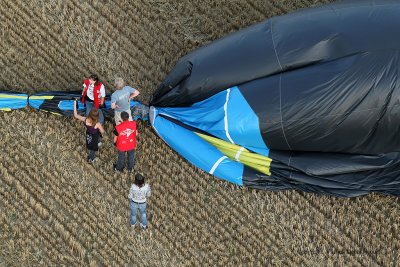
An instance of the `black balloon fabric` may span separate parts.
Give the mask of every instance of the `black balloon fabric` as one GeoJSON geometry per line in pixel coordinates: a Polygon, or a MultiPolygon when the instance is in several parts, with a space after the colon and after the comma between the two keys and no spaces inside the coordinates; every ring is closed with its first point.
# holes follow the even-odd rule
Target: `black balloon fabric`
{"type": "Polygon", "coordinates": [[[274,190],[296,189],[339,196],[355,196],[373,192],[380,192],[393,195],[400,195],[400,178],[398,171],[400,164],[400,66],[400,2],[387,0],[370,1],[344,1],[304,10],[273,18],[234,33],[198,49],[180,59],[173,70],[165,79],[153,96],[151,103],[154,107],[190,107],[195,104],[236,85],[258,118],[260,133],[265,144],[270,150],[269,157],[273,160],[270,176],[246,168],[243,175],[243,184],[251,187],[274,190]]]}

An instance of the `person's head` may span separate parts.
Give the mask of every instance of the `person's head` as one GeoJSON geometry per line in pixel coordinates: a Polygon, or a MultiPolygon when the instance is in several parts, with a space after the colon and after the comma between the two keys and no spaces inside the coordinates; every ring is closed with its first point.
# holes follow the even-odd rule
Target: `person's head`
{"type": "Polygon", "coordinates": [[[99,81],[99,77],[95,74],[91,74],[93,75],[90,75],[88,79],[91,85],[92,84],[97,84],[99,81]]]}
{"type": "Polygon", "coordinates": [[[138,187],[142,187],[145,183],[145,179],[144,176],[140,175],[142,174],[137,174],[136,173],[135,178],[134,184],[138,186],[138,187]]]}
{"type": "Polygon", "coordinates": [[[118,78],[115,79],[115,86],[117,90],[120,89],[122,89],[123,88],[125,84],[123,78],[118,77],[118,78]]]}
{"type": "Polygon", "coordinates": [[[129,119],[129,114],[127,112],[123,111],[123,113],[122,111],[120,115],[122,120],[123,121],[128,121],[129,119]]]}
{"type": "Polygon", "coordinates": [[[99,120],[99,112],[97,108],[92,108],[89,113],[88,116],[88,117],[91,121],[93,125],[97,124],[97,123],[99,120]]]}

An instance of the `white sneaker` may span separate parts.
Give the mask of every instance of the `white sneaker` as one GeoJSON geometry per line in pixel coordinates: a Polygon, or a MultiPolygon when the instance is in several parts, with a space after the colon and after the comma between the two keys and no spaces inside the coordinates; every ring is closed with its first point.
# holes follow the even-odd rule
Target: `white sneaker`
{"type": "Polygon", "coordinates": [[[88,159],[88,161],[90,164],[94,164],[97,160],[97,158],[93,158],[95,159],[88,159]]]}
{"type": "Polygon", "coordinates": [[[141,222],[140,225],[141,227],[144,231],[147,227],[147,226],[142,224],[141,222]]]}
{"type": "Polygon", "coordinates": [[[104,143],[100,142],[98,144],[98,148],[100,148],[103,144],[104,143]]]}
{"type": "Polygon", "coordinates": [[[135,228],[136,224],[132,224],[134,225],[131,225],[131,230],[133,231],[135,228]]]}

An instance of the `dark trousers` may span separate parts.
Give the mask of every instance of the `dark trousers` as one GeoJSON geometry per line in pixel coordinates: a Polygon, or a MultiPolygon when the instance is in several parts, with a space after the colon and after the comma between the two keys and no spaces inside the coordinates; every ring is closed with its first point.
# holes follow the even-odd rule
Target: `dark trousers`
{"type": "Polygon", "coordinates": [[[131,171],[133,170],[134,166],[134,157],[135,151],[134,149],[126,152],[118,151],[118,157],[116,165],[116,169],[121,172],[124,168],[125,164],[125,155],[127,152],[128,156],[128,170],[131,171]]]}
{"type": "Polygon", "coordinates": [[[96,151],[92,150],[89,149],[88,152],[88,159],[90,160],[94,160],[96,157],[96,151]]]}

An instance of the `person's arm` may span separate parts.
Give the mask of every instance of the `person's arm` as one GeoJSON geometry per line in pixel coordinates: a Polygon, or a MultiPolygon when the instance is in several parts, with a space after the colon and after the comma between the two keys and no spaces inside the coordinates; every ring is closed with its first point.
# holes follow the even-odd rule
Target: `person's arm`
{"type": "Polygon", "coordinates": [[[116,129],[115,128],[113,134],[114,136],[113,141],[116,146],[117,139],[118,137],[118,133],[116,129]]]}
{"type": "Polygon", "coordinates": [[[114,94],[112,95],[111,96],[111,108],[114,109],[119,108],[119,107],[116,103],[116,98],[114,94]]]}
{"type": "Polygon", "coordinates": [[[129,98],[132,99],[140,94],[139,90],[135,89],[135,91],[131,94],[129,98]]]}
{"type": "Polygon", "coordinates": [[[103,106],[104,105],[105,97],[106,96],[104,84],[102,84],[100,90],[100,96],[101,94],[100,102],[100,106],[103,106]]]}
{"type": "Polygon", "coordinates": [[[75,99],[74,104],[74,117],[79,120],[81,121],[85,121],[86,119],[86,117],[84,117],[78,114],[77,111],[77,102],[75,99]]]}
{"type": "Polygon", "coordinates": [[[151,195],[151,189],[149,185],[148,186],[148,190],[146,194],[146,197],[150,197],[151,195]]]}
{"type": "Polygon", "coordinates": [[[85,95],[84,94],[86,87],[85,83],[83,83],[83,88],[80,100],[83,104],[85,100],[84,101],[85,95]]]}
{"type": "Polygon", "coordinates": [[[102,124],[98,122],[96,125],[96,126],[99,130],[102,135],[105,131],[102,125],[100,125],[102,124]]]}
{"type": "Polygon", "coordinates": [[[128,196],[129,199],[132,199],[133,197],[133,185],[131,185],[128,196]]]}

